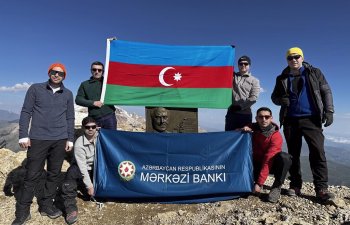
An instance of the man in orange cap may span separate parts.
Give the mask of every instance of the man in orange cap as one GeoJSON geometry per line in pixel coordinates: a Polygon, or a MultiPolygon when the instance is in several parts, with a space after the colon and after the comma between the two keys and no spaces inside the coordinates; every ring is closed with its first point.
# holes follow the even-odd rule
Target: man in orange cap
{"type": "Polygon", "coordinates": [[[304,55],[301,49],[297,47],[293,47],[288,50],[286,54],[287,66],[277,78],[276,83],[271,98],[274,103],[281,106],[280,115],[280,123],[285,127],[283,129],[288,149],[288,153],[292,156],[292,164],[289,171],[291,182],[287,194],[291,196],[300,195],[302,186],[302,178],[300,164],[300,156],[302,144],[302,137],[304,137],[309,149],[309,160],[313,176],[313,182],[315,187],[316,197],[322,202],[330,201],[334,199],[334,194],[328,191],[328,174],[327,163],[324,148],[324,138],[322,124],[326,127],[330,126],[333,122],[334,104],[331,89],[326,79],[321,70],[312,66],[308,63],[304,61],[304,55]]]}
{"type": "Polygon", "coordinates": [[[62,215],[62,212],[54,206],[54,200],[64,158],[66,151],[71,151],[73,146],[74,136],[74,104],[72,92],[63,86],[62,82],[66,77],[67,72],[64,65],[59,63],[55,63],[49,66],[48,72],[49,80],[43,83],[37,83],[32,85],[27,91],[20,116],[19,127],[19,146],[28,150],[27,155],[26,174],[20,191],[20,195],[17,199],[15,216],[16,217],[12,224],[15,225],[23,224],[31,218],[30,211],[30,207],[36,190],[38,195],[39,212],[51,218],[56,218],[62,215]],[[47,172],[43,189],[35,190],[43,173],[45,162],[47,162],[47,172]]]}

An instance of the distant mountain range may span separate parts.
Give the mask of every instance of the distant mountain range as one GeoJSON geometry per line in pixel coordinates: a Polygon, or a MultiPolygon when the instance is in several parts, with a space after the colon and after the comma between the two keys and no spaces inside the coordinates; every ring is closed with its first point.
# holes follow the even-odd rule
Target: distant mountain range
{"type": "MultiPolygon", "coordinates": [[[[336,185],[343,185],[350,186],[350,168],[349,164],[350,160],[350,145],[337,145],[340,147],[335,147],[326,145],[325,148],[326,153],[328,170],[329,184],[336,185]]],[[[303,142],[301,154],[301,158],[302,174],[304,181],[312,182],[313,181],[308,155],[309,157],[309,151],[306,142],[303,142]]],[[[287,152],[287,148],[284,143],[283,150],[287,152]]]]}
{"type": "Polygon", "coordinates": [[[9,121],[18,120],[19,118],[19,114],[18,114],[4,110],[1,110],[0,108],[0,121],[9,121]]]}

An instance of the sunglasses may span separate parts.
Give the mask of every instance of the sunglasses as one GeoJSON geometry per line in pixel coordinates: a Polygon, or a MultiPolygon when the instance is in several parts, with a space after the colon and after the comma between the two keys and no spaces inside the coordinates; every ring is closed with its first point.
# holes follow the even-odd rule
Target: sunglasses
{"type": "Polygon", "coordinates": [[[64,77],[65,73],[65,72],[58,71],[54,70],[50,70],[49,74],[52,76],[57,74],[61,77],[64,77]]]}
{"type": "Polygon", "coordinates": [[[239,66],[244,66],[242,65],[247,66],[250,64],[248,63],[239,63],[239,66]]]}
{"type": "Polygon", "coordinates": [[[92,68],[91,70],[94,72],[98,71],[96,72],[102,72],[103,70],[104,69],[100,69],[92,68]]]}
{"type": "Polygon", "coordinates": [[[90,126],[86,125],[87,126],[84,126],[86,130],[89,130],[91,128],[92,129],[96,129],[97,126],[95,125],[90,126]]]}
{"type": "Polygon", "coordinates": [[[293,56],[288,56],[287,59],[288,61],[292,61],[293,59],[297,60],[302,56],[300,55],[295,55],[293,56]]]}
{"type": "Polygon", "coordinates": [[[266,120],[271,118],[271,115],[259,115],[258,117],[259,119],[263,119],[264,118],[266,120]]]}

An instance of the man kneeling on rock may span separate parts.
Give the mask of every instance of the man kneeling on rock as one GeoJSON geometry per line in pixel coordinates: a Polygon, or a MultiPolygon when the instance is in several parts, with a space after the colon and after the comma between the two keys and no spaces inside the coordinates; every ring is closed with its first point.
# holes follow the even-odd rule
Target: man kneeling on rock
{"type": "Polygon", "coordinates": [[[74,157],[75,159],[67,171],[65,179],[62,185],[62,196],[64,203],[66,214],[66,221],[68,224],[72,224],[76,222],[78,217],[77,201],[76,200],[77,194],[77,190],[78,182],[83,182],[86,188],[86,191],[89,196],[94,196],[94,190],[93,185],[91,179],[93,176],[93,167],[96,141],[98,133],[97,132],[97,125],[95,120],[91,117],[87,117],[82,120],[82,127],[84,134],[78,138],[75,142],[74,147],[74,157]]]}
{"type": "Polygon", "coordinates": [[[270,202],[275,203],[279,200],[281,193],[281,187],[284,182],[288,171],[291,165],[291,156],[287,153],[282,151],[282,146],[283,140],[281,134],[280,134],[278,125],[272,122],[272,113],[270,109],[266,107],[262,107],[257,110],[257,114],[255,118],[257,122],[239,129],[245,132],[252,132],[253,157],[254,177],[254,188],[253,192],[257,194],[261,192],[261,189],[269,174],[273,174],[275,179],[267,200],[270,202]]]}

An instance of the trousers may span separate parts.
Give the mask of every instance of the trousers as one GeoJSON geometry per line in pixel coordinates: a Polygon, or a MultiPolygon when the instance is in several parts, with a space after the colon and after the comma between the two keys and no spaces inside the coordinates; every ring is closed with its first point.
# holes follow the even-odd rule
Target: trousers
{"type": "Polygon", "coordinates": [[[313,181],[316,191],[328,188],[328,171],[326,158],[324,148],[324,137],[323,133],[321,120],[316,116],[311,116],[307,117],[286,117],[284,124],[284,133],[288,149],[288,153],[292,156],[292,164],[290,170],[289,169],[291,183],[290,184],[291,188],[302,188],[302,178],[300,161],[300,157],[302,145],[302,138],[303,136],[308,146],[309,152],[309,161],[313,177],[313,181]]]}
{"type": "Polygon", "coordinates": [[[24,212],[29,212],[36,190],[40,189],[37,196],[39,207],[39,212],[42,207],[51,206],[56,195],[58,184],[60,178],[62,165],[64,160],[65,153],[66,139],[62,140],[31,140],[31,147],[28,148],[27,155],[26,172],[23,185],[20,189],[20,193],[16,203],[16,214],[24,212]],[[42,177],[44,170],[45,162],[47,162],[47,171],[46,176],[44,179],[43,185],[37,185],[42,177]]]}

